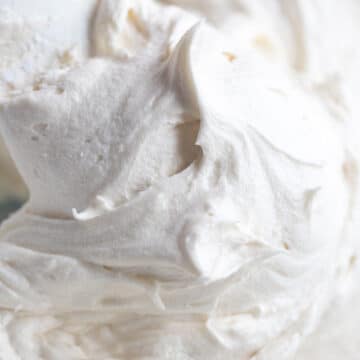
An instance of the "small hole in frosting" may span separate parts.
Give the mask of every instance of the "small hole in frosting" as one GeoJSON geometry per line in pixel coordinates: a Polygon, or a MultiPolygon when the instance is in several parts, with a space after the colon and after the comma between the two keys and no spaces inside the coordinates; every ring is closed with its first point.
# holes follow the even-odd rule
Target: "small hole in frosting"
{"type": "Polygon", "coordinates": [[[31,140],[34,141],[39,141],[39,137],[35,135],[33,135],[32,137],[31,135],[31,140]]]}
{"type": "Polygon", "coordinates": [[[41,83],[42,82],[38,81],[34,83],[33,86],[33,91],[40,91],[41,89],[41,83]]]}
{"type": "Polygon", "coordinates": [[[344,161],[342,168],[343,173],[345,178],[346,179],[350,182],[354,181],[357,176],[357,166],[355,162],[353,161],[349,160],[345,162],[344,161]]]}
{"type": "Polygon", "coordinates": [[[15,85],[12,83],[9,82],[6,84],[9,91],[14,91],[15,89],[15,85]]]}
{"type": "Polygon", "coordinates": [[[58,58],[59,63],[62,68],[71,66],[72,65],[76,63],[76,53],[72,50],[74,49],[68,49],[59,55],[58,58]]]}
{"type": "Polygon", "coordinates": [[[44,135],[44,134],[46,131],[48,127],[48,124],[46,123],[37,123],[32,126],[32,131],[36,133],[37,134],[44,135]]]}
{"type": "Polygon", "coordinates": [[[273,51],[273,47],[270,40],[269,39],[266,35],[257,35],[259,36],[255,37],[254,42],[255,46],[259,47],[262,50],[268,53],[272,52],[273,51]]]}
{"type": "Polygon", "coordinates": [[[227,52],[223,52],[223,54],[227,59],[230,63],[231,62],[235,61],[237,57],[233,53],[227,52]]]}

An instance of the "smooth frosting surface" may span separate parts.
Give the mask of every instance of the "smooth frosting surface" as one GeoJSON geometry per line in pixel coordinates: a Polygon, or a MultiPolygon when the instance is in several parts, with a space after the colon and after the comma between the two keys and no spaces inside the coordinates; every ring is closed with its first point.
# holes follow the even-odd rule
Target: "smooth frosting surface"
{"type": "MultiPolygon", "coordinates": [[[[227,2],[221,7],[215,2],[204,11],[203,2],[176,1],[182,8],[161,2],[102,0],[92,21],[93,53],[55,62],[28,85],[5,91],[0,111],[0,129],[21,174],[30,190],[30,201],[0,228],[0,259],[1,355],[7,359],[176,359],[183,360],[228,359],[277,360],[290,358],[304,337],[312,332],[338,292],[344,289],[356,264],[357,166],[356,129],[354,96],[346,81],[339,83],[352,116],[343,116],[338,103],[313,73],[318,59],[311,47],[306,51],[315,63],[307,69],[296,64],[297,38],[292,37],[300,17],[290,8],[284,15],[282,1],[227,2]],[[278,26],[287,29],[289,36],[285,39],[278,26]],[[257,27],[267,12],[267,22],[257,27]],[[275,26],[278,16],[283,22],[275,26]]],[[[299,1],[296,9],[308,19],[313,11],[299,1]]]]}

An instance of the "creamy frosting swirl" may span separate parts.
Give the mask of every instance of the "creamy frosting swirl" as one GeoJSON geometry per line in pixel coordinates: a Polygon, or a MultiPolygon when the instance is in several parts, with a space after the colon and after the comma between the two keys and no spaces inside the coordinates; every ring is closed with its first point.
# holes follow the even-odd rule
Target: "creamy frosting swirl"
{"type": "Polygon", "coordinates": [[[290,68],[271,61],[255,46],[233,46],[217,30],[181,9],[149,1],[102,1],[94,25],[95,52],[92,57],[49,70],[33,90],[9,96],[0,110],[0,128],[31,194],[29,203],[0,228],[0,302],[3,326],[0,330],[4,355],[8,359],[217,359],[286,359],[294,352],[302,338],[312,331],[337,290],[339,282],[339,252],[344,252],[344,268],[354,255],[347,239],[350,231],[349,219],[353,213],[354,163],[345,144],[346,130],[321,102],[321,97],[290,68]]]}

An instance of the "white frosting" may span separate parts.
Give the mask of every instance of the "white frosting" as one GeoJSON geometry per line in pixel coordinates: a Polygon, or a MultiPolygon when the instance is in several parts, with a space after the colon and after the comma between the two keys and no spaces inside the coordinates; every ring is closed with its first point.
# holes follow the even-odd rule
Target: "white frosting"
{"type": "MultiPolygon", "coordinates": [[[[0,4],[0,103],[4,101],[4,97],[10,92],[14,92],[28,88],[36,87],[43,73],[54,66],[59,66],[70,61],[72,57],[87,55],[90,49],[89,27],[96,0],[77,1],[67,0],[59,2],[38,0],[31,1],[17,0],[2,0],[0,4]],[[71,14],[65,9],[71,3],[71,14]]],[[[0,199],[9,195],[24,198],[26,194],[26,189],[12,162],[4,145],[0,138],[0,199]]]]}
{"type": "Polygon", "coordinates": [[[358,306],[360,299],[360,287],[357,283],[350,296],[344,298],[337,302],[334,302],[317,329],[311,336],[307,337],[296,355],[294,360],[324,359],[333,360],[337,360],[345,357],[350,360],[356,360],[359,352],[360,337],[358,323],[360,316],[360,310],[358,306]]]}
{"type": "MultiPolygon", "coordinates": [[[[236,44],[217,18],[207,14],[220,31],[200,20],[198,8],[191,14],[176,7],[153,2],[102,0],[94,20],[94,52],[92,57],[53,64],[35,85],[18,92],[7,92],[0,113],[0,129],[31,194],[29,203],[0,228],[0,256],[1,356],[11,359],[196,359],[277,360],[290,358],[302,339],[313,331],[356,260],[353,243],[356,183],[356,157],[347,139],[347,123],[340,122],[329,97],[317,89],[312,75],[297,75],[286,52],[286,41],[273,30],[276,57],[261,50],[263,42],[250,41],[252,35],[244,35],[244,44],[236,44]]],[[[253,35],[257,18],[255,13],[244,23],[253,35]]],[[[221,18],[228,19],[225,5],[221,18]]]]}

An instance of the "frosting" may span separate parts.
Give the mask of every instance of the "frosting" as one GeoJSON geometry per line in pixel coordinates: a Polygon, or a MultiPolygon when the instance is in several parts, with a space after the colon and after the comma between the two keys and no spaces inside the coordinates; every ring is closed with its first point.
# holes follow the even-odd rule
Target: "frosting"
{"type": "MultiPolygon", "coordinates": [[[[303,338],[312,332],[341,286],[356,256],[353,243],[357,163],[347,139],[347,125],[337,119],[328,96],[317,90],[310,74],[306,80],[279,49],[279,61],[263,50],[263,43],[250,41],[252,36],[244,35],[244,45],[236,44],[217,18],[207,15],[213,24],[206,24],[199,15],[201,7],[192,12],[157,1],[101,1],[93,23],[94,53],[52,64],[33,86],[6,92],[0,111],[0,129],[21,174],[30,190],[30,198],[25,207],[0,227],[0,289],[2,356],[8,359],[211,359],[287,359],[292,355],[303,338]]],[[[256,15],[245,22],[253,35],[256,15]]],[[[220,19],[227,19],[226,6],[220,19]]]]}
{"type": "MultiPolygon", "coordinates": [[[[21,0],[2,0],[0,7],[0,30],[1,34],[0,47],[0,104],[9,92],[22,91],[26,88],[38,87],[39,78],[50,68],[65,65],[74,57],[80,57],[89,53],[91,46],[88,35],[90,22],[96,1],[71,1],[71,13],[64,13],[65,2],[58,3],[36,0],[30,2],[21,0]],[[65,26],[67,31],[62,31],[65,26]]],[[[6,149],[2,139],[0,139],[0,199],[12,196],[22,199],[26,198],[26,189],[6,149]]]]}

